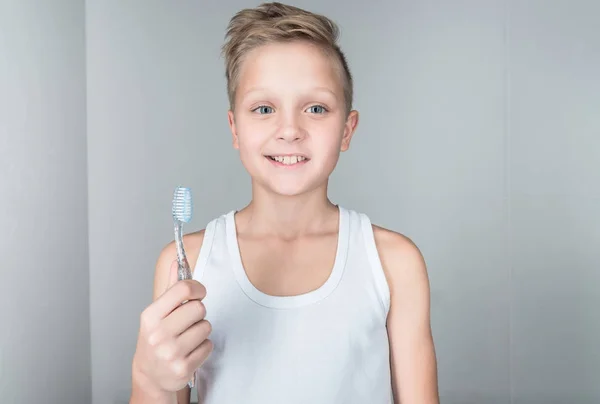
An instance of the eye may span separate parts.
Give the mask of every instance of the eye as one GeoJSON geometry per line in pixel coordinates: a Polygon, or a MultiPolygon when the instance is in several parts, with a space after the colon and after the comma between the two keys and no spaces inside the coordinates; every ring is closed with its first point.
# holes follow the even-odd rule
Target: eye
{"type": "Polygon", "coordinates": [[[314,105],[310,107],[309,107],[307,111],[311,113],[318,114],[323,114],[328,111],[327,110],[326,108],[320,105],[314,105]]]}
{"type": "Polygon", "coordinates": [[[269,106],[263,105],[261,105],[251,111],[256,112],[257,112],[260,114],[269,114],[273,112],[273,108],[269,106]]]}

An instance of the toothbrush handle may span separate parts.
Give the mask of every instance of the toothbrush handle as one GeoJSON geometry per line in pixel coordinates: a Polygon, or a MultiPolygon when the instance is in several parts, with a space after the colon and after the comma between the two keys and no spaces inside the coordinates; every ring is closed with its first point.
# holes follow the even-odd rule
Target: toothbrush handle
{"type": "Polygon", "coordinates": [[[189,265],[184,255],[183,259],[178,261],[178,279],[179,281],[193,279],[190,266],[189,265]]]}
{"type": "MultiPolygon", "coordinates": [[[[179,221],[175,220],[174,226],[176,246],[177,246],[178,272],[178,281],[193,279],[191,271],[185,252],[183,244],[182,230],[182,226],[179,221]]],[[[192,388],[195,386],[197,371],[194,371],[192,378],[188,383],[188,387],[192,388]]],[[[182,304],[186,303],[188,301],[184,301],[182,304]]]]}
{"type": "MultiPolygon", "coordinates": [[[[187,260],[184,255],[183,260],[180,260],[178,266],[178,280],[192,279],[191,271],[187,260]]],[[[195,387],[197,371],[194,371],[192,378],[188,383],[188,386],[191,388],[195,387]]],[[[182,304],[186,303],[185,300],[182,304]]]]}

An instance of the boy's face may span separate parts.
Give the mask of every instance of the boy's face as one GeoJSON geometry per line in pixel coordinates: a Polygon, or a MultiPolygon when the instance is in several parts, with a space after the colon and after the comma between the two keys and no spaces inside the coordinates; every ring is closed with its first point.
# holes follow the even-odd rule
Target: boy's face
{"type": "Polygon", "coordinates": [[[281,195],[297,195],[325,186],[330,175],[337,163],[340,151],[347,150],[358,121],[358,112],[352,111],[347,118],[341,76],[334,61],[317,48],[305,43],[270,44],[260,47],[247,54],[242,66],[236,93],[235,113],[229,112],[229,121],[233,136],[233,146],[240,151],[241,160],[255,184],[281,195]]]}

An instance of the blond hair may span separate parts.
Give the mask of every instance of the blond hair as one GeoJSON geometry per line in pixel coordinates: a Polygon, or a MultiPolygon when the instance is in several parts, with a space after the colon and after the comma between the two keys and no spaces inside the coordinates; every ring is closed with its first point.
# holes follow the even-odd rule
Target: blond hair
{"type": "Polygon", "coordinates": [[[298,41],[303,41],[317,46],[339,63],[344,91],[344,97],[347,114],[352,109],[353,95],[353,88],[352,77],[344,54],[337,43],[339,36],[339,28],[333,21],[322,15],[317,14],[295,7],[276,2],[262,4],[255,8],[241,10],[234,15],[230,21],[226,33],[226,41],[222,48],[222,52],[225,60],[226,70],[227,89],[230,107],[233,111],[241,66],[244,56],[250,51],[265,44],[298,41]]]}

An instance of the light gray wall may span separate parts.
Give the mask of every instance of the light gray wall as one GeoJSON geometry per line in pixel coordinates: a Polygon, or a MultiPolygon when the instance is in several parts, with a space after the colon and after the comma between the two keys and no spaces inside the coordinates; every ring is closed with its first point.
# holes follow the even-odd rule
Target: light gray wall
{"type": "Polygon", "coordinates": [[[510,221],[512,342],[512,372],[514,404],[543,403],[600,403],[600,318],[597,313],[600,302],[600,104],[600,3],[596,1],[553,1],[536,0],[524,2],[513,1],[511,12],[509,123],[508,133],[509,153],[507,160],[510,177],[510,221]]]}
{"type": "Polygon", "coordinates": [[[230,9],[206,14],[199,2],[180,2],[148,1],[142,2],[88,1],[87,6],[89,195],[92,364],[94,404],[126,403],[130,393],[130,364],[135,347],[140,313],[151,300],[154,266],[161,248],[172,239],[171,199],[174,187],[182,183],[194,188],[194,226],[186,227],[190,231],[201,226],[210,218],[227,207],[239,205],[247,188],[240,166],[228,147],[225,98],[220,79],[222,75],[219,59],[219,41],[230,9]]]}
{"type": "MultiPolygon", "coordinates": [[[[333,16],[342,26],[342,42],[355,76],[357,105],[363,117],[352,150],[343,156],[330,189],[334,201],[369,214],[375,222],[405,233],[418,242],[428,262],[432,286],[432,318],[440,370],[442,403],[595,403],[600,401],[599,321],[593,310],[599,303],[598,283],[600,172],[600,31],[596,20],[600,7],[596,1],[540,1],[479,0],[410,2],[380,1],[377,6],[357,1],[343,5],[306,0],[293,3],[333,16]]],[[[249,180],[230,145],[227,128],[225,86],[219,48],[227,21],[238,8],[259,4],[247,1],[178,2],[105,0],[86,2],[89,198],[89,264],[93,403],[127,403],[130,385],[130,370],[140,311],[150,302],[154,262],[161,247],[171,240],[170,200],[173,187],[184,183],[195,190],[195,216],[190,231],[203,227],[210,218],[248,202],[249,180]]],[[[90,402],[87,300],[86,202],[84,20],[82,2],[53,2],[52,6],[22,1],[0,2],[0,55],[12,55],[0,61],[0,165],[4,192],[0,202],[3,225],[2,260],[1,307],[19,307],[3,313],[0,334],[0,402],[90,402]],[[12,269],[25,267],[33,283],[17,283],[12,269]],[[34,387],[27,384],[33,369],[42,382],[34,387]]]]}
{"type": "Polygon", "coordinates": [[[17,0],[1,0],[0,5],[0,187],[0,402],[4,404],[23,403],[54,403],[83,404],[91,401],[87,216],[85,58],[84,1],[64,0],[48,2],[17,0]]]}

